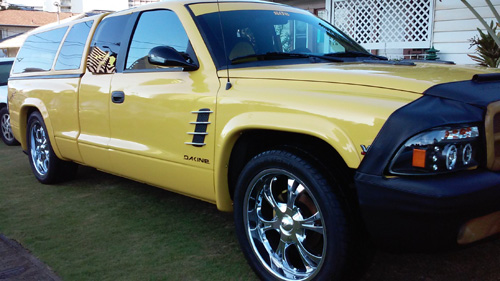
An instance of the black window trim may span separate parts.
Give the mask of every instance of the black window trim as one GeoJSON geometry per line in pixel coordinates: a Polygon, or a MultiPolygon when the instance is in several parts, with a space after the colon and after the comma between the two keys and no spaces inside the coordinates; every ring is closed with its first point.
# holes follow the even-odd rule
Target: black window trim
{"type": "Polygon", "coordinates": [[[140,14],[140,13],[136,12],[129,14],[129,18],[122,38],[119,52],[117,58],[116,69],[116,73],[123,73],[125,69],[125,62],[127,58],[128,54],[129,45],[139,18],[140,14]]]}

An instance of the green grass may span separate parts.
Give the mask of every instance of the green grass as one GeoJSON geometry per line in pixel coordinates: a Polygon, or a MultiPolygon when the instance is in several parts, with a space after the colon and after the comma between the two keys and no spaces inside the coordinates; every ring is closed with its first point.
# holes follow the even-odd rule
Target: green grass
{"type": "Polygon", "coordinates": [[[43,185],[37,182],[30,169],[27,157],[19,147],[8,147],[0,143],[0,232],[19,242],[50,267],[65,280],[258,280],[246,263],[237,243],[231,214],[219,212],[213,205],[156,188],[103,173],[87,167],[80,167],[76,180],[57,185],[43,185]]]}

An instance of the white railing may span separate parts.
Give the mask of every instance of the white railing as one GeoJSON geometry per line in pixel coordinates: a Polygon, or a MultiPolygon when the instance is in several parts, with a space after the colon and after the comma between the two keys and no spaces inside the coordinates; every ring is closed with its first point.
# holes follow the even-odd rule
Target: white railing
{"type": "Polygon", "coordinates": [[[327,7],[330,6],[330,21],[337,27],[349,35],[367,49],[427,48],[431,48],[434,0],[329,0],[333,2],[327,1],[327,7]]]}

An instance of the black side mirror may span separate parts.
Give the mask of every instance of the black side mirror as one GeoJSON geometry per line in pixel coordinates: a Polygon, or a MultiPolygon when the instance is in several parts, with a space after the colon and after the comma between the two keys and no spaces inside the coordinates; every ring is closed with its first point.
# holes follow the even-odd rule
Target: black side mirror
{"type": "Polygon", "coordinates": [[[198,65],[187,62],[183,55],[173,48],[168,46],[159,46],[150,50],[148,56],[148,60],[150,64],[161,66],[174,67],[183,67],[185,71],[191,71],[196,70],[200,67],[198,65]]]}

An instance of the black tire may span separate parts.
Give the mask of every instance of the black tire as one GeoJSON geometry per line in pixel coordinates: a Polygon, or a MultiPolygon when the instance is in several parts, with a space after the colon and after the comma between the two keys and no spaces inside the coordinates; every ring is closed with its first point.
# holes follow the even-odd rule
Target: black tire
{"type": "Polygon", "coordinates": [[[14,137],[12,133],[10,122],[10,116],[7,107],[2,107],[0,110],[0,128],[1,138],[4,143],[9,146],[17,145],[19,144],[15,138],[14,137]]]}
{"type": "Polygon", "coordinates": [[[30,164],[33,172],[38,181],[45,184],[50,184],[73,178],[76,174],[78,165],[72,162],[63,161],[56,156],[52,148],[46,127],[40,113],[36,111],[29,116],[26,135],[27,135],[27,145],[30,164]]]}
{"type": "Polygon", "coordinates": [[[345,271],[349,241],[347,213],[342,198],[336,192],[339,186],[332,186],[322,173],[305,159],[286,151],[274,150],[262,153],[253,158],[243,169],[237,183],[234,201],[234,214],[236,230],[240,246],[250,265],[262,280],[340,280],[345,271]]]}

